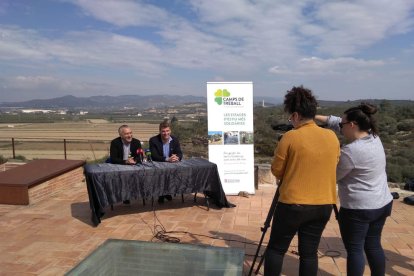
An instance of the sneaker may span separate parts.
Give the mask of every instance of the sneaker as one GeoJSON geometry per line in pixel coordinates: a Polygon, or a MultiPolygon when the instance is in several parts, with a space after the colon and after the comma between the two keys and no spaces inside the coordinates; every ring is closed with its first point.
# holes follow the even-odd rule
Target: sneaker
{"type": "Polygon", "coordinates": [[[172,196],[170,195],[166,195],[164,196],[168,201],[172,201],[172,196]]]}

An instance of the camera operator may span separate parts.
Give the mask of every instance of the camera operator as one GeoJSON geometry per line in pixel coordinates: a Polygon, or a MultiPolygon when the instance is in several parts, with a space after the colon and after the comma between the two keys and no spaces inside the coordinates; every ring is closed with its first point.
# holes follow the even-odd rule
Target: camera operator
{"type": "Polygon", "coordinates": [[[332,205],[336,203],[336,166],[339,160],[340,148],[338,139],[333,131],[318,127],[314,121],[316,113],[317,101],[310,90],[302,86],[294,87],[285,95],[284,110],[290,114],[289,119],[295,129],[285,133],[276,148],[271,168],[277,179],[281,180],[279,201],[275,210],[270,238],[267,248],[265,259],[265,275],[280,275],[283,263],[283,259],[295,234],[298,233],[300,262],[299,275],[317,275],[318,265],[317,251],[322,233],[330,217],[332,210],[332,205]]]}

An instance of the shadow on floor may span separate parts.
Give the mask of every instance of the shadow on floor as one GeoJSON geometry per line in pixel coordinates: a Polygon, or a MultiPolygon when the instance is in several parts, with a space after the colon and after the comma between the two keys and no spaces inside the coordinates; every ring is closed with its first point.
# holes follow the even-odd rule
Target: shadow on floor
{"type": "MultiPolygon", "coordinates": [[[[207,203],[205,197],[201,194],[197,194],[195,203],[193,194],[184,195],[184,203],[180,195],[175,196],[172,201],[166,201],[162,204],[157,203],[157,198],[155,198],[152,203],[152,199],[147,199],[145,202],[145,206],[141,199],[131,201],[130,205],[126,205],[122,203],[117,203],[113,205],[113,211],[110,206],[105,207],[105,213],[101,219],[103,220],[118,216],[141,213],[156,210],[163,210],[185,208],[196,206],[207,211],[207,203]]],[[[94,227],[91,217],[92,215],[89,202],[77,202],[71,204],[71,213],[73,217],[86,224],[94,227]]],[[[210,201],[209,208],[214,210],[218,210],[220,209],[210,201]]]]}
{"type": "MultiPolygon", "coordinates": [[[[414,266],[410,262],[412,263],[412,259],[408,257],[403,256],[392,251],[384,249],[386,260],[386,275],[407,275],[402,273],[399,268],[401,268],[406,271],[414,271],[414,266]]],[[[336,256],[340,254],[338,257],[332,257],[335,258],[342,258],[346,259],[347,257],[346,251],[341,238],[339,237],[324,237],[321,241],[320,248],[319,252],[323,254],[320,257],[325,255],[329,257],[330,256],[336,256]]],[[[365,256],[365,263],[366,267],[364,274],[368,273],[369,271],[367,268],[369,265],[365,256]]]]}

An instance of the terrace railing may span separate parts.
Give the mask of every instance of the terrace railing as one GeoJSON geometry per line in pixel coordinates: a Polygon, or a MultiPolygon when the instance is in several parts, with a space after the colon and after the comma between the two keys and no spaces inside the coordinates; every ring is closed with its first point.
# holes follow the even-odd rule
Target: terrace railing
{"type": "MultiPolygon", "coordinates": [[[[67,139],[45,138],[16,138],[14,137],[9,139],[0,139],[0,155],[7,159],[11,158],[24,160],[43,159],[74,159],[85,160],[91,162],[104,160],[109,155],[110,141],[95,139],[67,139]]],[[[208,157],[208,146],[202,144],[196,145],[191,142],[182,141],[181,144],[183,151],[187,157],[208,157]]],[[[149,148],[148,141],[141,141],[144,148],[149,148]]]]}

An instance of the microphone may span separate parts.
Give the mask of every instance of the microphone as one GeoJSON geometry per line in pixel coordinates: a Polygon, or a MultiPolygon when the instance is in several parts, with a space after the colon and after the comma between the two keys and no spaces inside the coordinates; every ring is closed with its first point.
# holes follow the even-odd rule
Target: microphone
{"type": "Polygon", "coordinates": [[[148,161],[151,162],[153,161],[152,158],[150,149],[145,149],[145,155],[148,161]]]}
{"type": "Polygon", "coordinates": [[[142,148],[138,148],[137,150],[137,154],[139,158],[139,161],[142,165],[143,161],[143,155],[144,153],[142,148]]]}

